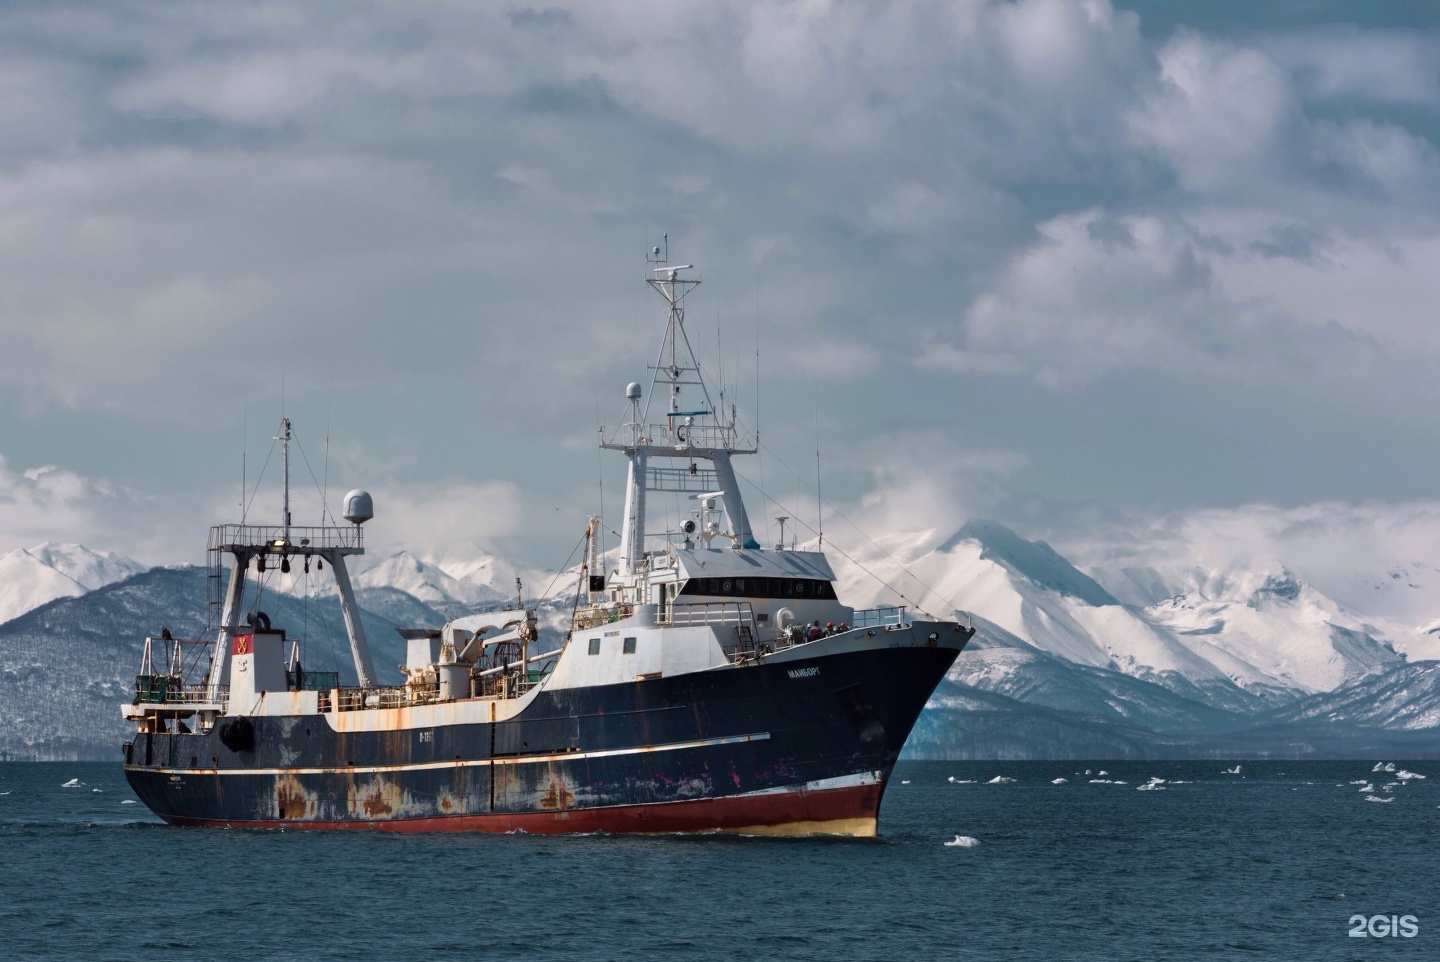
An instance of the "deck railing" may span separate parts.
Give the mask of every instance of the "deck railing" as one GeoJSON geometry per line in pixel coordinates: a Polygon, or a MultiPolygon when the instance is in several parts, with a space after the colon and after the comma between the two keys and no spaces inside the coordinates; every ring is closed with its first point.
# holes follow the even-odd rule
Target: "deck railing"
{"type": "Polygon", "coordinates": [[[363,548],[363,530],[359,525],[343,526],[291,526],[287,529],[280,525],[223,524],[211,527],[211,548],[229,551],[235,546],[253,548],[264,547],[275,553],[305,555],[328,549],[347,549],[357,552],[363,548]]]}
{"type": "MultiPolygon", "coordinates": [[[[204,684],[184,684],[180,675],[141,674],[136,676],[136,694],[132,704],[190,705],[210,704],[210,688],[204,684]]],[[[228,696],[228,686],[221,685],[216,692],[216,702],[223,703],[228,696]]]]}
{"type": "Polygon", "coordinates": [[[672,604],[664,611],[658,614],[657,621],[660,625],[679,626],[704,625],[751,625],[753,630],[754,620],[753,605],[747,601],[715,601],[672,604]]]}
{"type": "Polygon", "coordinates": [[[898,627],[906,624],[906,616],[907,606],[884,606],[872,609],[855,611],[851,627],[856,628],[881,627],[898,627]]]}

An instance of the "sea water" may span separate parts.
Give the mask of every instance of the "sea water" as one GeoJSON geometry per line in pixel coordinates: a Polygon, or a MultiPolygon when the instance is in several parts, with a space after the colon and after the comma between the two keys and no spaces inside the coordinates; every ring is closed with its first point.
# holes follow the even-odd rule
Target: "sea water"
{"type": "Polygon", "coordinates": [[[1017,762],[909,763],[898,767],[885,796],[879,839],[481,835],[187,829],[164,826],[134,799],[117,764],[0,764],[0,959],[264,960],[511,959],[621,960],[1198,959],[1440,959],[1440,762],[1402,762],[1394,768],[1427,777],[1402,779],[1368,762],[1017,762]]]}

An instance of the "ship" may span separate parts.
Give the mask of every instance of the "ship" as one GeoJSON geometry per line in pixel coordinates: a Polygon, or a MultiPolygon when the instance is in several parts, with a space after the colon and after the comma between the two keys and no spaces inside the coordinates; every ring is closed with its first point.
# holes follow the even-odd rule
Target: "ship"
{"type": "Polygon", "coordinates": [[[667,240],[647,253],[647,284],[665,300],[665,329],[646,392],[639,381],[626,385],[624,421],[599,443],[629,462],[618,550],[601,550],[601,519],[590,516],[574,599],[552,629],[518,591],[514,608],[457,617],[440,627],[404,629],[403,685],[379,683],[347,564],[364,552],[364,524],[374,517],[374,499],[362,489],[346,494],[340,519],[317,526],[292,526],[289,479],[290,420],[281,419],[285,499],[279,525],[225,524],[212,527],[207,551],[212,627],[196,638],[147,637],[133,695],[121,712],[136,728],[123,746],[124,772],[137,797],[167,824],[251,828],[560,833],[707,833],[876,836],[884,793],[904,744],[928,699],[974,633],[974,628],[895,604],[860,610],[842,604],[823,544],[786,544],[783,515],[777,544],[759,544],[739,488],[732,459],[759,451],[758,431],[742,430],[734,405],[716,404],[685,327],[685,299],[701,281],[692,264],[670,264],[667,240]],[[304,667],[301,645],[254,604],[267,577],[311,564],[332,574],[357,683],[304,667]],[[646,511],[664,499],[685,511],[646,511]]]}

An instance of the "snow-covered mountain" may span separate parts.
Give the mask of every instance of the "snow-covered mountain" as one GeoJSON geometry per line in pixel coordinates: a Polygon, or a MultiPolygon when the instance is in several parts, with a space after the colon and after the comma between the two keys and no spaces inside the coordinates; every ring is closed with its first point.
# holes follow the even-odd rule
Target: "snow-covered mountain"
{"type": "MultiPolygon", "coordinates": [[[[531,599],[554,581],[554,576],[516,566],[478,550],[464,557],[435,557],[419,555],[403,550],[381,557],[362,556],[350,562],[350,575],[362,603],[379,611],[399,597],[419,602],[438,613],[451,617],[515,602],[515,577],[521,577],[525,596],[531,599]]],[[[294,564],[287,575],[272,568],[266,579],[270,589],[292,596],[333,597],[337,590],[330,576],[307,572],[294,564]]],[[[407,602],[397,602],[402,610],[407,602]]]]}
{"type": "Polygon", "coordinates": [[[354,578],[359,589],[387,587],[400,590],[440,610],[455,608],[469,609],[488,604],[513,596],[513,591],[504,595],[489,583],[494,571],[494,559],[486,557],[459,569],[459,574],[453,573],[446,565],[417,557],[405,550],[379,559],[371,565],[357,568],[354,578]]]}
{"type": "MultiPolygon", "coordinates": [[[[1393,757],[1440,748],[1437,663],[1406,659],[1383,629],[1427,616],[1409,584],[1422,584],[1424,574],[1380,575],[1379,589],[1411,605],[1410,614],[1357,612],[1278,562],[1201,566],[1182,563],[1079,568],[1043,541],[1031,541],[994,522],[976,521],[947,537],[894,535],[863,553],[831,552],[845,601],[860,607],[897,601],[937,614],[957,611],[979,629],[922,717],[907,751],[935,757],[1176,757],[1380,751],[1393,757]]],[[[164,625],[189,634],[204,616],[202,569],[155,569],[110,585],[139,564],[76,546],[44,546],[0,559],[17,610],[33,598],[45,603],[0,627],[0,750],[40,753],[98,753],[119,735],[108,710],[129,690],[141,641],[164,625]]],[[[515,566],[477,551],[468,558],[434,559],[401,552],[352,569],[379,663],[399,660],[397,627],[436,626],[454,614],[511,604],[515,566]]],[[[330,578],[294,565],[290,573],[267,573],[264,607],[298,637],[316,637],[326,658],[347,675],[338,614],[329,613],[330,578]]],[[[527,599],[556,586],[541,614],[543,632],[558,639],[564,633],[576,571],[555,576],[521,571],[527,599]]]]}
{"type": "Polygon", "coordinates": [[[1440,662],[1426,661],[1401,666],[1390,671],[1369,676],[1356,683],[1332,692],[1319,693],[1272,712],[1265,720],[1270,723],[1294,726],[1304,721],[1331,727],[1337,719],[1383,731],[1434,731],[1440,728],[1440,662]]]}
{"type": "Polygon", "coordinates": [[[13,551],[0,557],[0,623],[7,622],[57,598],[74,597],[123,580],[146,569],[144,565],[123,556],[109,552],[92,550],[81,545],[47,542],[37,546],[13,551]]]}
{"type": "Polygon", "coordinates": [[[1323,502],[1293,507],[1253,504],[1223,509],[1194,509],[1161,516],[1119,515],[1067,525],[1061,552],[1121,601],[1144,609],[1181,596],[1198,603],[1220,599],[1244,603],[1267,579],[1296,582],[1336,606],[1342,626],[1380,639],[1413,661],[1440,659],[1440,564],[1440,501],[1399,504],[1323,502]]]}
{"type": "MultiPolygon", "coordinates": [[[[1118,579],[1138,601],[1161,595],[1165,599],[1145,606],[1124,602],[1096,579],[1076,568],[1044,542],[1027,541],[997,522],[973,521],[930,551],[891,552],[838,565],[851,596],[872,603],[882,600],[894,586],[928,609],[973,614],[1025,646],[1077,665],[1115,671],[1228,710],[1252,711],[1307,694],[1331,690],[1369,674],[1398,667],[1405,660],[1388,641],[1370,634],[1370,625],[1283,569],[1191,574],[1190,579],[1129,571],[1118,579]]],[[[963,657],[955,670],[965,672],[963,657]]]]}
{"type": "Polygon", "coordinates": [[[1269,571],[1233,572],[1199,578],[1189,591],[1143,609],[1149,619],[1168,628],[1199,653],[1247,687],[1268,685],[1302,689],[1308,692],[1329,691],[1374,672],[1394,668],[1403,661],[1392,645],[1369,634],[1374,628],[1284,568],[1269,571]]]}

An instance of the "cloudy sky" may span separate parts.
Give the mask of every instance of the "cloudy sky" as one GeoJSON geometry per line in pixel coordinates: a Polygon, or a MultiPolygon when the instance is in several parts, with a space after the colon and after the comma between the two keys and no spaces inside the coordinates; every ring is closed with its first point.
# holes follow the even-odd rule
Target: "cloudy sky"
{"type": "MultiPolygon", "coordinates": [[[[299,522],[317,521],[316,490],[368,486],[378,498],[372,546],[464,551],[474,544],[534,564],[559,564],[604,491],[607,520],[617,528],[622,466],[596,456],[596,428],[618,422],[625,382],[643,379],[661,326],[658,299],[643,284],[645,251],[668,232],[673,255],[703,270],[689,322],[710,369],[725,376],[748,424],[759,420],[768,454],[741,467],[786,509],[813,522],[815,447],[834,509],[875,529],[948,528],[981,514],[1063,540],[1091,520],[1311,504],[1410,506],[1434,498],[1440,453],[1440,9],[1423,3],[1205,2],[605,3],[539,6],[452,3],[11,3],[0,11],[0,549],[71,540],[156,562],[200,560],[207,526],[238,514],[243,470],[253,486],[284,410],[301,438],[299,522]]],[[[251,512],[279,514],[275,486],[259,487],[251,512]]]]}

